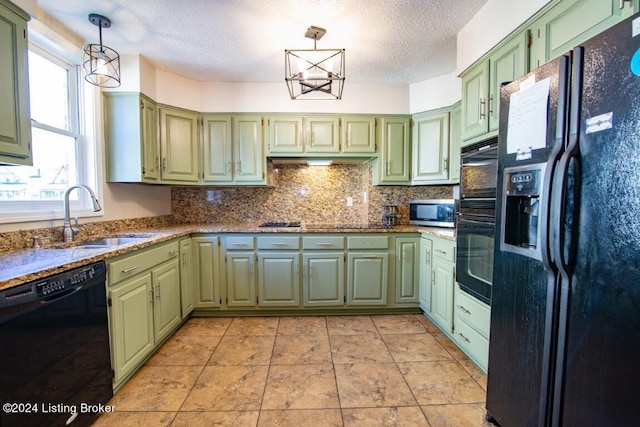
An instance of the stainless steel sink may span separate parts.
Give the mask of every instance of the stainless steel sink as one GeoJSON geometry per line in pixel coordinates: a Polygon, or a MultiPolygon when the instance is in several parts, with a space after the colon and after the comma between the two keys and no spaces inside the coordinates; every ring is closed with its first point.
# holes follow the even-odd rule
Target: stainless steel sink
{"type": "Polygon", "coordinates": [[[85,242],[81,242],[78,246],[83,247],[109,247],[122,245],[126,244],[135,243],[145,239],[145,237],[112,237],[110,238],[105,238],[97,239],[85,242]]]}

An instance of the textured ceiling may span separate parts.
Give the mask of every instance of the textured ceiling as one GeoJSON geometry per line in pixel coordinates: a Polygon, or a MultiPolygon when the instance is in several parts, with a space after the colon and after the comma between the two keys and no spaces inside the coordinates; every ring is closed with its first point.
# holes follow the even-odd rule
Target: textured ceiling
{"type": "Polygon", "coordinates": [[[112,27],[103,30],[103,43],[121,53],[140,54],[157,67],[195,80],[227,82],[281,82],[284,77],[284,49],[313,49],[313,40],[304,37],[305,30],[312,25],[327,28],[327,33],[318,43],[318,48],[346,48],[346,81],[367,84],[410,84],[450,72],[455,69],[456,34],[488,0],[180,0],[38,0],[38,7],[88,42],[98,42],[98,29],[87,20],[88,13],[99,13],[112,19],[112,27]]]}

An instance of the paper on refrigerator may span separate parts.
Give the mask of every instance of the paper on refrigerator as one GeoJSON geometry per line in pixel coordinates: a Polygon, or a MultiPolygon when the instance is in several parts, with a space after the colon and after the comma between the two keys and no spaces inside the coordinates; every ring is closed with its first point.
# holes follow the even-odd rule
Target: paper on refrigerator
{"type": "Polygon", "coordinates": [[[532,84],[534,76],[521,83],[520,90],[511,94],[509,108],[507,136],[507,154],[516,153],[517,160],[523,160],[531,157],[531,151],[546,147],[547,119],[550,79],[546,78],[536,83],[532,84]]]}

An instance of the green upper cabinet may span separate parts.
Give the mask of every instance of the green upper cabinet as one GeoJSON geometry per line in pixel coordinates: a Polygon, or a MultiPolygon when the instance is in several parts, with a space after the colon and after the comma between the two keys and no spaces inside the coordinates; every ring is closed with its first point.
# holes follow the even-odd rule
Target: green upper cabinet
{"type": "Polygon", "coordinates": [[[431,183],[434,181],[447,181],[449,178],[449,161],[450,157],[449,146],[449,110],[436,110],[435,112],[423,113],[414,116],[412,148],[413,152],[412,161],[412,184],[422,184],[431,183]]]}
{"type": "Polygon", "coordinates": [[[499,112],[500,88],[503,83],[510,82],[524,75],[528,70],[528,32],[525,31],[506,41],[485,60],[474,66],[462,74],[462,141],[474,140],[488,133],[495,133],[499,125],[499,112]]]}
{"type": "Polygon", "coordinates": [[[163,181],[190,182],[197,182],[199,177],[199,151],[198,117],[197,113],[163,105],[160,109],[160,125],[161,165],[161,177],[163,181]]]}
{"type": "Polygon", "coordinates": [[[306,128],[307,128],[306,148],[305,152],[313,154],[323,154],[338,153],[340,150],[339,118],[331,116],[305,117],[306,128]]]}
{"type": "Polygon", "coordinates": [[[406,116],[395,117],[391,116],[386,116],[381,118],[379,131],[380,135],[379,137],[381,148],[380,156],[372,161],[373,177],[372,181],[374,185],[410,185],[410,118],[406,116]]]}
{"type": "Polygon", "coordinates": [[[158,136],[158,110],[156,104],[149,98],[142,94],[131,93],[103,92],[104,122],[104,131],[106,146],[106,154],[107,182],[139,182],[156,183],[160,181],[160,148],[158,136]]]}
{"type": "Polygon", "coordinates": [[[450,116],[450,129],[449,133],[450,137],[449,158],[449,183],[459,183],[460,179],[460,160],[461,132],[462,114],[461,103],[460,101],[451,107],[450,116]]]}
{"type": "Polygon", "coordinates": [[[376,135],[376,120],[374,116],[346,115],[340,118],[341,128],[341,149],[343,153],[362,155],[373,155],[377,152],[376,135]]]}
{"type": "Polygon", "coordinates": [[[232,122],[231,116],[225,115],[204,115],[202,120],[203,128],[203,178],[205,182],[231,183],[233,179],[234,164],[233,159],[232,122]]]}
{"type": "Polygon", "coordinates": [[[563,0],[548,11],[539,19],[533,23],[531,28],[534,36],[533,63],[534,68],[546,62],[569,51],[574,47],[594,36],[631,15],[639,10],[639,1],[605,0],[563,0]]]}
{"type": "Polygon", "coordinates": [[[257,185],[265,183],[266,161],[263,148],[262,117],[257,116],[204,115],[202,119],[203,131],[203,179],[205,183],[248,185],[257,185]]]}
{"type": "Polygon", "coordinates": [[[279,153],[296,153],[300,154],[304,151],[303,122],[303,118],[299,116],[282,116],[278,117],[270,117],[267,119],[269,140],[268,141],[268,153],[272,155],[279,153]]]}
{"type": "Polygon", "coordinates": [[[233,116],[233,155],[235,163],[234,178],[235,183],[251,185],[266,184],[266,159],[264,151],[262,117],[255,115],[243,115],[241,116],[233,116]]]}
{"type": "Polygon", "coordinates": [[[304,154],[319,155],[340,153],[339,117],[330,115],[314,115],[312,116],[272,116],[267,119],[269,140],[268,145],[268,154],[272,156],[300,155],[304,154]]]}
{"type": "Polygon", "coordinates": [[[0,112],[0,163],[28,165],[33,165],[31,151],[31,135],[28,84],[28,68],[27,15],[16,7],[4,0],[0,0],[0,59],[0,112]]]}

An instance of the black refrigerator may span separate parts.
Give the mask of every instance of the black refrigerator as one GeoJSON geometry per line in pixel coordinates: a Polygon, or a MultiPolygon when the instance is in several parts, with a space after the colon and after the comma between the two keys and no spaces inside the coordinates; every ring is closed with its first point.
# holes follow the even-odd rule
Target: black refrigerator
{"type": "Polygon", "coordinates": [[[640,425],[640,14],[624,21],[502,89],[501,94],[494,271],[486,405],[487,418],[502,426],[621,426],[640,425]]]}

